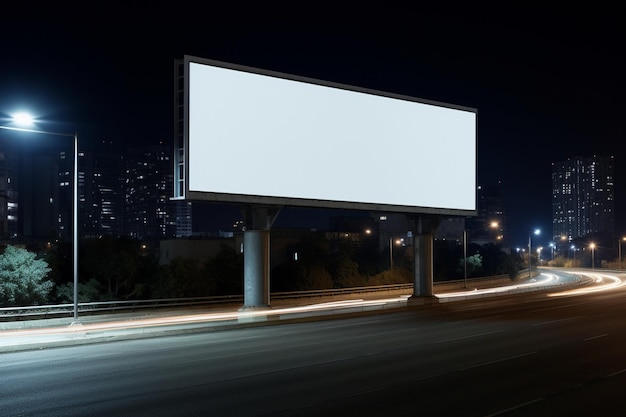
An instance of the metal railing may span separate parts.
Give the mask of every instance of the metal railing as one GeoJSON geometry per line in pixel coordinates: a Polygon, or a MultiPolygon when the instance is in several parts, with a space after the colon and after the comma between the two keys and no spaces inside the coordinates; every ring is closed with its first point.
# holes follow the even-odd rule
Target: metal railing
{"type": "MultiPolygon", "coordinates": [[[[140,300],[105,301],[97,302],[86,302],[78,303],[79,314],[86,315],[122,312],[134,312],[144,309],[158,309],[232,304],[237,303],[243,303],[243,295],[228,295],[222,296],[140,300]]],[[[303,298],[329,297],[350,294],[411,290],[414,286],[411,284],[394,284],[378,286],[336,289],[271,293],[271,300],[283,300],[303,298]]],[[[73,304],[59,304],[55,305],[47,305],[0,308],[0,321],[22,320],[69,317],[73,314],[73,304]]]]}
{"type": "MultiPolygon", "coordinates": [[[[243,295],[226,295],[221,296],[136,300],[85,302],[78,303],[78,311],[80,315],[87,315],[126,312],[134,312],[142,310],[221,305],[243,303],[243,295]]],[[[328,297],[369,293],[393,292],[403,291],[410,292],[413,288],[413,283],[345,288],[271,293],[270,300],[281,300],[328,297]]],[[[10,321],[55,318],[72,317],[74,304],[58,304],[56,305],[47,305],[0,308],[0,321],[10,321]]],[[[433,286],[440,291],[452,290],[462,288],[466,281],[464,280],[434,282],[433,286]]],[[[508,280],[507,276],[500,276],[496,277],[485,277],[469,279],[467,283],[473,285],[485,284],[508,280]]]]}

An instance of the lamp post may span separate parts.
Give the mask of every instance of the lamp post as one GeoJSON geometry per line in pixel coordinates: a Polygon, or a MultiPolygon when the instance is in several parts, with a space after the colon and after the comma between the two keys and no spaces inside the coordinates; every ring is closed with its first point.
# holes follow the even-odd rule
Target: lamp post
{"type": "Polygon", "coordinates": [[[529,279],[532,278],[531,271],[531,267],[532,261],[531,263],[532,251],[532,236],[533,234],[538,235],[540,234],[540,229],[536,229],[531,233],[529,234],[528,247],[529,248],[528,255],[528,261],[529,279]]]}
{"type": "MultiPolygon", "coordinates": [[[[73,316],[75,320],[78,319],[78,137],[77,133],[71,134],[54,132],[24,128],[5,126],[0,126],[0,129],[29,133],[44,134],[57,136],[72,137],[73,139],[74,164],[73,175],[73,202],[72,206],[73,216],[73,282],[74,286],[73,291],[73,316]]],[[[17,117],[13,119],[20,123],[20,121],[17,117]]]]}
{"type": "Polygon", "coordinates": [[[619,265],[618,269],[622,270],[622,265],[621,267],[622,261],[621,242],[624,241],[626,241],[626,237],[622,237],[619,241],[618,239],[618,265],[619,265]]]}
{"type": "Polygon", "coordinates": [[[390,270],[393,271],[393,237],[390,237],[389,240],[389,246],[390,264],[390,270]]]}
{"type": "Polygon", "coordinates": [[[595,270],[595,243],[591,243],[590,245],[592,256],[592,270],[595,270]]]}
{"type": "Polygon", "coordinates": [[[464,267],[464,288],[467,288],[467,229],[463,229],[463,241],[464,245],[463,249],[464,267]]]}
{"type": "MultiPolygon", "coordinates": [[[[464,288],[467,288],[467,241],[468,241],[467,237],[467,233],[468,229],[464,228],[463,233],[463,248],[464,270],[464,288]]],[[[490,223],[489,227],[493,229],[497,229],[499,227],[499,223],[494,221],[490,223]]]]}

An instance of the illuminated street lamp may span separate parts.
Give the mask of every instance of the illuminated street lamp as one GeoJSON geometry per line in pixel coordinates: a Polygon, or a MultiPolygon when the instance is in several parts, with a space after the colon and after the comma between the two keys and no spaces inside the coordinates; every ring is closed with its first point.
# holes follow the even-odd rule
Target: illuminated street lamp
{"type": "MultiPolygon", "coordinates": [[[[0,129],[31,133],[44,134],[69,137],[73,137],[74,161],[73,184],[73,278],[74,282],[73,305],[73,313],[74,319],[78,319],[78,137],[77,133],[71,134],[46,131],[20,127],[0,126],[0,129]]],[[[27,126],[33,124],[33,118],[25,113],[20,113],[12,117],[12,121],[17,125],[27,126]]]]}
{"type": "Polygon", "coordinates": [[[394,242],[396,245],[400,245],[404,242],[404,238],[394,240],[394,238],[390,236],[389,240],[389,244],[390,266],[390,270],[393,270],[393,248],[394,242]]]}
{"type": "Polygon", "coordinates": [[[619,269],[622,269],[621,263],[622,263],[621,243],[622,241],[626,241],[626,237],[622,237],[619,241],[618,239],[618,257],[619,269]]]}
{"type": "Polygon", "coordinates": [[[529,279],[532,277],[531,272],[531,267],[532,261],[531,263],[532,251],[532,236],[533,234],[538,235],[540,234],[540,229],[536,229],[531,233],[529,234],[528,247],[528,261],[529,279]]]}
{"type": "Polygon", "coordinates": [[[595,243],[591,243],[590,246],[590,248],[592,252],[592,270],[595,270],[595,243]]]}
{"type": "MultiPolygon", "coordinates": [[[[468,230],[464,228],[463,233],[463,242],[464,248],[463,246],[464,268],[464,288],[467,288],[467,243],[468,239],[467,236],[467,232],[468,230]]],[[[493,229],[497,229],[499,227],[499,223],[495,221],[494,221],[490,223],[489,227],[493,229]]],[[[479,229],[473,229],[475,230],[479,230],[483,228],[477,228],[479,229]]]]}

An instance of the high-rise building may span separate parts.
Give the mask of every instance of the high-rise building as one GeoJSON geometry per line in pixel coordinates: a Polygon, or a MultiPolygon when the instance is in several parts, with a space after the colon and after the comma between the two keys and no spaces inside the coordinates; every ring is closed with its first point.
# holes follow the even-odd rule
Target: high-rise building
{"type": "Polygon", "coordinates": [[[176,237],[188,237],[192,235],[192,203],[188,201],[176,200],[174,202],[176,217],[176,237]]]}
{"type": "Polygon", "coordinates": [[[152,240],[176,237],[176,219],[175,202],[171,200],[173,191],[172,148],[162,145],[128,149],[126,160],[125,198],[126,208],[126,235],[143,240],[152,240]]]}
{"type": "Polygon", "coordinates": [[[604,233],[608,238],[614,235],[615,216],[614,209],[614,156],[573,157],[572,158],[552,164],[552,175],[553,237],[554,241],[571,240],[591,234],[604,233]]]}
{"type": "Polygon", "coordinates": [[[18,168],[18,159],[16,154],[9,146],[4,143],[0,143],[0,223],[2,224],[1,237],[2,241],[6,241],[14,238],[18,236],[18,210],[19,206],[18,201],[18,187],[19,183],[18,168]]]}
{"type": "MultiPolygon", "coordinates": [[[[79,233],[80,237],[92,237],[106,235],[117,237],[121,236],[123,232],[124,200],[124,193],[123,160],[121,155],[107,152],[80,151],[78,155],[78,213],[79,233]]],[[[73,168],[73,155],[61,150],[59,155],[58,190],[58,203],[57,224],[58,236],[60,240],[68,241],[72,240],[73,168]]]]}

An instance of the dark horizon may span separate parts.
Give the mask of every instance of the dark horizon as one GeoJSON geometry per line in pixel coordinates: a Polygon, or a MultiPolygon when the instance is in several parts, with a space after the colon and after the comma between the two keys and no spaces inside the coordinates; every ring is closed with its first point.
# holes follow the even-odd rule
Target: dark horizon
{"type": "Polygon", "coordinates": [[[518,8],[509,12],[467,6],[447,9],[421,8],[417,12],[388,7],[363,5],[359,10],[337,10],[331,15],[311,10],[305,15],[293,15],[282,9],[260,22],[259,12],[271,12],[266,6],[261,10],[219,8],[218,16],[239,16],[209,24],[196,19],[173,21],[170,8],[154,8],[151,22],[145,21],[143,8],[128,6],[123,17],[117,10],[101,10],[101,23],[63,17],[62,9],[50,14],[45,21],[8,21],[0,30],[8,41],[3,53],[7,58],[0,70],[0,116],[5,117],[19,107],[27,108],[52,123],[46,129],[79,133],[83,147],[103,140],[127,146],[173,141],[174,60],[190,55],[474,108],[478,109],[478,185],[501,182],[511,245],[523,244],[531,227],[551,232],[551,163],[576,156],[611,155],[615,158],[616,235],[626,235],[626,166],[620,144],[626,135],[622,117],[626,111],[621,40],[626,37],[617,10],[606,9],[518,8]]]}

